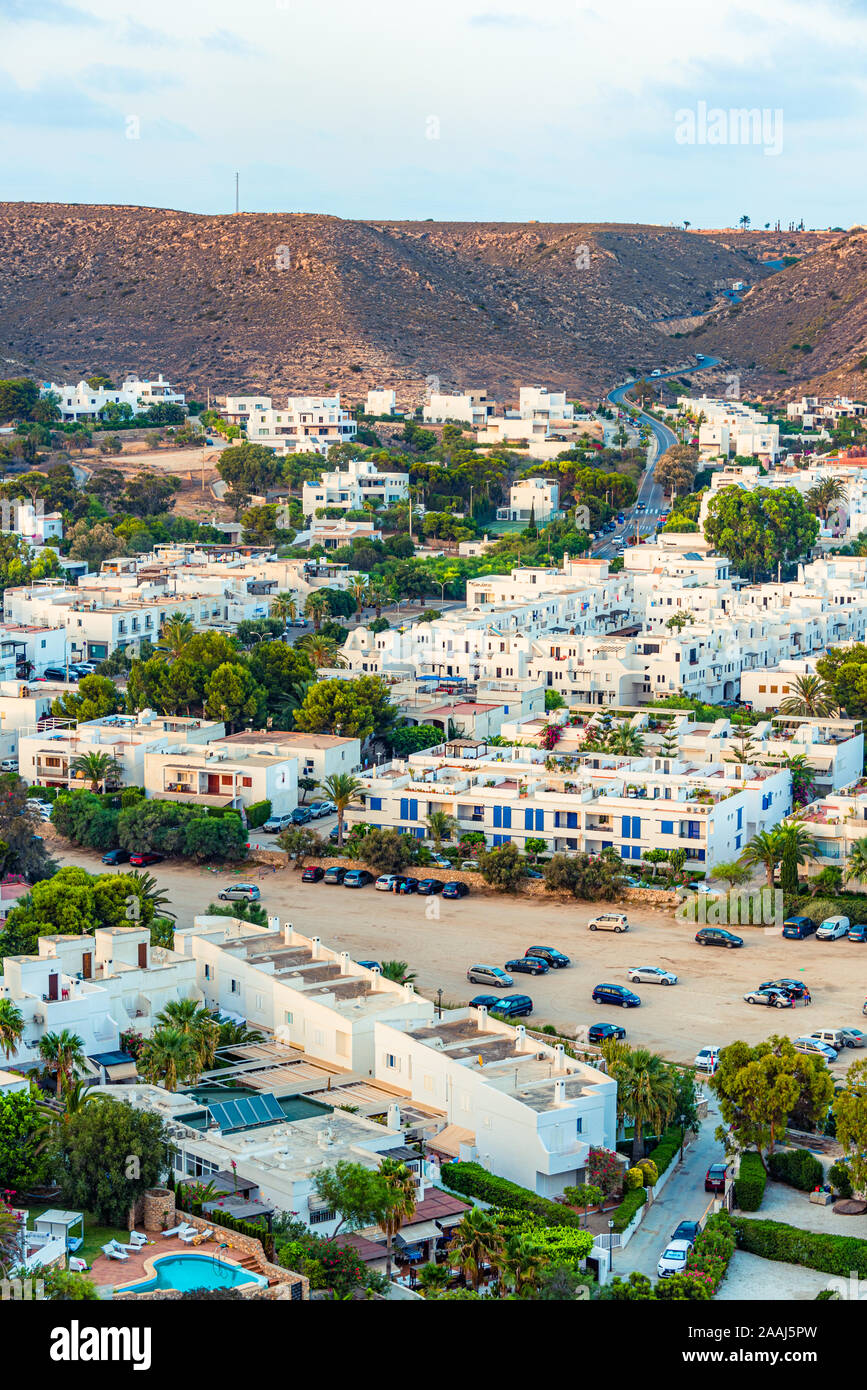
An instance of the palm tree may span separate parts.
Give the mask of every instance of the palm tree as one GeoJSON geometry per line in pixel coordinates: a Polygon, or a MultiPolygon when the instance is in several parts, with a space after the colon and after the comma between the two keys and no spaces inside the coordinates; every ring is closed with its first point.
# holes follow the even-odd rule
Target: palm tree
{"type": "Polygon", "coordinates": [[[390,960],[382,962],[381,971],[382,978],[402,984],[412,983],[417,977],[415,972],[409,969],[409,963],[402,960],[390,960]]]}
{"type": "Polygon", "coordinates": [[[779,827],[775,827],[768,831],[759,832],[752,837],[743,850],[740,859],[743,865],[749,869],[762,867],[766,874],[768,887],[773,889],[776,867],[783,857],[785,843],[779,832],[779,827]]]}
{"type": "Polygon", "coordinates": [[[143,1047],[138,1063],[139,1069],[152,1085],[161,1082],[168,1091],[174,1091],[179,1081],[193,1081],[198,1076],[197,1051],[193,1039],[178,1028],[162,1027],[157,1029],[143,1047]]]}
{"type": "Polygon", "coordinates": [[[790,692],[781,702],[779,707],[782,714],[805,717],[820,718],[830,715],[835,706],[830,691],[821,677],[813,674],[797,675],[791,682],[790,692]]]}
{"type": "MultiPolygon", "coordinates": [[[[867,838],[861,838],[852,845],[846,864],[844,874],[844,881],[848,883],[853,880],[867,881],[867,838]]],[[[0,1023],[0,1035],[2,1035],[2,1023],[0,1023]]]]}
{"type": "Polygon", "coordinates": [[[21,1260],[21,1230],[18,1214],[4,1199],[0,1198],[0,1274],[5,1279],[17,1268],[21,1260]]]}
{"type": "Polygon", "coordinates": [[[345,666],[345,660],[339,653],[336,643],[331,639],[319,633],[313,633],[299,641],[295,649],[304,653],[315,671],[323,667],[340,668],[345,666]]]}
{"type": "Polygon", "coordinates": [[[342,849],[345,813],[349,806],[358,803],[361,795],[365,790],[364,783],[350,774],[332,774],[321,784],[329,799],[334,803],[337,813],[338,847],[342,849]]]}
{"type": "Polygon", "coordinates": [[[444,811],[432,811],[427,818],[427,827],[434,842],[437,854],[441,854],[443,840],[451,840],[457,828],[457,823],[454,817],[444,811]]]}
{"type": "Polygon", "coordinates": [[[455,1228],[447,1250],[452,1260],[465,1275],[469,1275],[474,1291],[478,1290],[483,1263],[495,1265],[503,1257],[502,1235],[493,1218],[486,1212],[478,1208],[469,1209],[455,1228]]]}
{"type": "Polygon", "coordinates": [[[24,1033],[24,1021],[23,1014],[10,999],[0,999],[0,1046],[7,1060],[16,1052],[19,1043],[24,1033]]]}
{"type": "Polygon", "coordinates": [[[92,1083],[87,1083],[78,1077],[66,1082],[63,1091],[63,1107],[64,1119],[67,1120],[73,1115],[80,1113],[86,1103],[95,1098],[95,1092],[92,1083]]]}
{"type": "Polygon", "coordinates": [[[309,690],[315,682],[311,680],[289,683],[277,696],[277,700],[269,727],[274,727],[278,729],[288,729],[293,726],[295,713],[303,704],[309,690]]]}
{"type": "Polygon", "coordinates": [[[364,607],[370,602],[370,596],[368,584],[363,578],[358,577],[349,584],[349,592],[355,601],[356,607],[356,618],[360,622],[364,607]]]}
{"type": "Polygon", "coordinates": [[[157,1027],[176,1029],[194,1044],[199,1070],[206,1070],[213,1066],[216,1048],[219,1043],[219,1026],[209,1011],[192,998],[171,1001],[156,1017],[157,1027]]]}
{"type": "Polygon", "coordinates": [[[374,608],[376,620],[380,618],[383,606],[387,605],[391,600],[391,596],[387,587],[382,581],[374,581],[368,584],[368,601],[374,608]]]}
{"type": "Polygon", "coordinates": [[[219,1024],[219,1047],[258,1043],[264,1040],[261,1033],[235,1021],[229,1020],[219,1024]]]}
{"type": "Polygon", "coordinates": [[[608,736],[606,740],[606,750],[621,756],[640,756],[644,749],[644,740],[640,733],[622,721],[608,736]]]}
{"type": "Polygon", "coordinates": [[[319,591],[313,591],[308,596],[305,602],[304,611],[305,615],[313,621],[314,631],[318,632],[323,621],[330,616],[331,610],[327,596],[319,591]]]}
{"type": "Polygon", "coordinates": [[[672,1068],[661,1056],[646,1049],[636,1049],[610,1067],[618,1086],[618,1104],[633,1121],[633,1164],[645,1156],[643,1136],[646,1126],[656,1133],[660,1133],[674,1112],[675,1098],[675,1086],[672,1068]]]}
{"type": "Polygon", "coordinates": [[[813,486],[805,495],[805,502],[808,507],[823,520],[827,520],[829,513],[837,508],[839,504],[848,501],[848,493],[846,488],[840,480],[835,478],[827,478],[813,486]]]}
{"type": "Polygon", "coordinates": [[[177,916],[167,907],[171,899],[160,888],[154,876],[146,872],[140,872],[134,869],[124,876],[134,880],[135,890],[141,901],[151,905],[154,917],[160,916],[175,922],[177,916]]]}
{"type": "Polygon", "coordinates": [[[511,1234],[506,1240],[504,1253],[501,1259],[501,1267],[506,1280],[518,1297],[525,1293],[535,1289],[538,1284],[540,1272],[546,1257],[530,1234],[511,1234]]]}
{"type": "Polygon", "coordinates": [[[166,651],[172,658],[177,659],[182,653],[194,635],[194,626],[190,619],[181,611],[175,611],[163,623],[160,634],[160,649],[166,651]]]}
{"type": "Polygon", "coordinates": [[[105,791],[105,785],[109,778],[116,779],[121,773],[121,767],[114,757],[106,753],[92,752],[76,756],[72,761],[71,770],[90,782],[90,790],[94,793],[98,792],[101,785],[105,791]]]}
{"type": "Polygon", "coordinates": [[[377,1214],[378,1223],[386,1234],[386,1278],[391,1281],[393,1239],[405,1221],[410,1221],[415,1213],[417,1202],[417,1190],[412,1172],[403,1162],[385,1157],[381,1162],[378,1172],[383,1184],[382,1204],[377,1214]]]}
{"type": "Polygon", "coordinates": [[[272,599],[269,611],[269,615],[283,622],[293,621],[297,613],[297,601],[295,595],[290,592],[280,592],[272,599]]]}
{"type": "Polygon", "coordinates": [[[48,1072],[56,1075],[56,1096],[60,1097],[62,1088],[72,1080],[76,1072],[84,1068],[85,1057],[83,1039],[79,1036],[65,1029],[58,1032],[46,1032],[39,1041],[39,1052],[48,1072]]]}

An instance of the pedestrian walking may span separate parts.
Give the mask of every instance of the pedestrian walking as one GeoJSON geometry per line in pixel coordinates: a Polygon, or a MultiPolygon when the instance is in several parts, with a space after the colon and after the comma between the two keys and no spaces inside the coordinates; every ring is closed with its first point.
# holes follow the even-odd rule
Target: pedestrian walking
{"type": "Polygon", "coordinates": [[[805,1006],[811,1005],[811,995],[809,989],[805,987],[804,994],[804,1000],[805,1006]]]}

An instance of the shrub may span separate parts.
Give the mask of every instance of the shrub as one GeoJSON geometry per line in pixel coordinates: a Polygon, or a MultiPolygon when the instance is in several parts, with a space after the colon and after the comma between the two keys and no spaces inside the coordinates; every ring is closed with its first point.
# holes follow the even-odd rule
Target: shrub
{"type": "Polygon", "coordinates": [[[655,1163],[649,1158],[641,1159],[637,1166],[643,1174],[643,1186],[653,1188],[658,1180],[659,1174],[655,1163]]]}
{"type": "Polygon", "coordinates": [[[587,1167],[587,1176],[590,1183],[601,1188],[605,1197],[620,1186],[620,1169],[615,1156],[611,1151],[604,1148],[590,1146],[587,1167]]]}
{"type": "Polygon", "coordinates": [[[710,1217],[699,1234],[689,1255],[686,1275],[704,1284],[708,1289],[711,1296],[716,1293],[725,1276],[736,1245],[736,1238],[731,1219],[725,1210],[710,1217]]]}
{"type": "Polygon", "coordinates": [[[534,1193],[528,1189],[492,1174],[476,1163],[455,1162],[442,1166],[440,1179],[450,1188],[465,1195],[477,1197],[486,1202],[506,1210],[530,1213],[541,1216],[548,1225],[580,1227],[581,1221],[579,1214],[534,1193]]]}
{"type": "Polygon", "coordinates": [[[843,1198],[851,1198],[853,1191],[853,1185],[849,1166],[845,1160],[838,1160],[829,1170],[828,1177],[835,1191],[843,1198]]]}
{"type": "Polygon", "coordinates": [[[628,1192],[644,1186],[644,1181],[643,1173],[639,1167],[630,1167],[627,1171],[624,1178],[624,1191],[628,1192]]]}
{"type": "Polygon", "coordinates": [[[775,1221],[733,1217],[732,1222],[738,1241],[738,1248],[767,1259],[800,1265],[834,1275],[846,1277],[852,1272],[862,1278],[867,1277],[867,1240],[808,1231],[775,1221]]]}
{"type": "Polygon", "coordinates": [[[145,799],[145,792],[144,788],[135,786],[124,788],[120,796],[120,801],[121,809],[125,809],[137,805],[141,800],[145,799]]]}
{"type": "Polygon", "coordinates": [[[735,1200],[738,1208],[744,1211],[755,1211],[759,1209],[763,1199],[767,1178],[766,1172],[758,1153],[749,1152],[742,1154],[739,1174],[735,1181],[735,1200]]]}
{"type": "Polygon", "coordinates": [[[249,829],[254,829],[265,823],[269,818],[271,814],[271,803],[268,799],[252,804],[246,808],[247,824],[249,829]]]}
{"type": "MultiPolygon", "coordinates": [[[[642,1186],[638,1186],[627,1192],[623,1200],[613,1213],[614,1232],[622,1232],[629,1226],[636,1213],[646,1203],[646,1189],[642,1186]]],[[[633,1172],[637,1170],[629,1170],[633,1172]]]]}
{"type": "Polygon", "coordinates": [[[776,1152],[769,1155],[768,1163],[771,1176],[776,1180],[786,1183],[800,1190],[809,1192],[824,1183],[824,1170],[822,1164],[814,1155],[803,1149],[796,1150],[776,1152]]]}
{"type": "Polygon", "coordinates": [[[682,1140],[680,1126],[671,1126],[666,1130],[648,1156],[649,1160],[655,1164],[659,1177],[663,1174],[679,1154],[682,1140]]]}

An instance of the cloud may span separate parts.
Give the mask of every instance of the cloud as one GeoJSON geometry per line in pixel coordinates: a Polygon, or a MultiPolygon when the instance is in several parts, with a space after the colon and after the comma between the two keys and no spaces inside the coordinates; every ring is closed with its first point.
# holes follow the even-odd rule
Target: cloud
{"type": "Polygon", "coordinates": [[[248,56],[261,53],[261,49],[255,45],[251,44],[239,35],[223,28],[203,37],[201,41],[201,47],[206,51],[216,53],[224,53],[236,56],[248,56]]]}
{"type": "Polygon", "coordinates": [[[164,72],[147,72],[141,69],[101,64],[95,64],[85,69],[81,76],[82,83],[101,92],[122,94],[155,91],[179,84],[179,78],[164,72]]]}
{"type": "Polygon", "coordinates": [[[101,26],[103,21],[91,13],[66,4],[61,0],[39,0],[38,7],[30,0],[0,0],[0,15],[13,22],[50,24],[64,24],[82,26],[101,26]]]}
{"type": "Polygon", "coordinates": [[[538,20],[534,16],[510,12],[486,12],[470,16],[469,21],[470,27],[497,29],[509,31],[520,31],[549,29],[553,27],[550,23],[538,20]]]}
{"type": "Polygon", "coordinates": [[[93,101],[90,97],[73,89],[60,90],[51,83],[33,90],[11,87],[0,88],[0,123],[14,124],[20,127],[63,129],[122,129],[122,120],[114,111],[93,101]]]}
{"type": "Polygon", "coordinates": [[[134,47],[177,47],[177,39],[163,32],[141,24],[133,20],[127,20],[121,35],[123,41],[134,47]]]}

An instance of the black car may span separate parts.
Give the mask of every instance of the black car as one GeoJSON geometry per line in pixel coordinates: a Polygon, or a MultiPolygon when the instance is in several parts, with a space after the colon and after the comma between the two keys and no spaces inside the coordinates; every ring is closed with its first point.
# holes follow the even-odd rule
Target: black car
{"type": "Polygon", "coordinates": [[[548,973],[549,965],[541,959],[526,956],[506,962],[504,969],[510,973],[524,973],[538,975],[548,973]]]}
{"type": "Polygon", "coordinates": [[[783,978],[775,980],[762,982],[758,988],[762,990],[778,990],[796,1000],[802,999],[808,990],[806,983],[795,979],[783,978]]]}
{"type": "Polygon", "coordinates": [[[423,896],[440,894],[443,890],[444,886],[444,881],[434,878],[428,878],[419,881],[416,890],[418,894],[423,896]]]}
{"type": "Polygon", "coordinates": [[[334,864],[325,870],[324,877],[324,883],[342,885],[347,871],[345,867],[334,864]]]}
{"type": "Polygon", "coordinates": [[[72,681],[78,680],[74,669],[70,668],[68,675],[66,669],[62,667],[48,666],[44,668],[43,673],[47,680],[72,681]]]}
{"type": "Polygon", "coordinates": [[[618,1005],[622,1007],[638,1007],[642,1003],[639,996],[624,986],[611,983],[602,983],[593,988],[592,994],[593,1002],[609,1003],[618,1005]]]}
{"type": "Polygon", "coordinates": [[[528,1015],[533,1011],[533,1002],[530,996],[518,994],[495,998],[492,1004],[488,1006],[489,1010],[510,1018],[528,1015]]]}
{"type": "Polygon", "coordinates": [[[694,1243],[700,1231],[700,1222],[696,1221],[681,1221],[675,1229],[671,1237],[671,1241],[678,1240],[686,1240],[694,1243]]]}
{"type": "Polygon", "coordinates": [[[309,822],[312,818],[309,808],[303,807],[296,807],[291,814],[291,820],[294,825],[303,825],[309,822]]]}
{"type": "Polygon", "coordinates": [[[695,941],[702,946],[718,946],[730,948],[742,947],[744,943],[742,938],[718,927],[705,927],[695,934],[695,941]]]}
{"type": "Polygon", "coordinates": [[[445,883],[442,891],[443,898],[460,898],[469,894],[470,890],[467,884],[460,881],[451,881],[445,883]]]}
{"type": "Polygon", "coordinates": [[[599,1023],[591,1026],[588,1030],[588,1042],[595,1044],[600,1044],[610,1039],[626,1038],[626,1030],[622,1027],[608,1023],[599,1023]]]}
{"type": "Polygon", "coordinates": [[[407,894],[416,892],[418,887],[418,879],[413,876],[405,875],[397,875],[393,887],[394,893],[405,893],[407,894]]]}
{"type": "Polygon", "coordinates": [[[543,960],[553,969],[567,968],[571,963],[569,957],[555,948],[548,946],[532,946],[525,951],[525,956],[543,960]]]}
{"type": "Polygon", "coordinates": [[[302,876],[302,882],[318,882],[324,878],[325,874],[325,870],[319,865],[305,867],[303,871],[302,876]]]}
{"type": "Polygon", "coordinates": [[[108,865],[116,865],[128,863],[130,859],[130,852],[119,848],[108,851],[102,858],[102,863],[108,865]]]}

